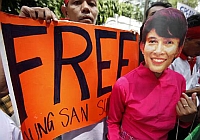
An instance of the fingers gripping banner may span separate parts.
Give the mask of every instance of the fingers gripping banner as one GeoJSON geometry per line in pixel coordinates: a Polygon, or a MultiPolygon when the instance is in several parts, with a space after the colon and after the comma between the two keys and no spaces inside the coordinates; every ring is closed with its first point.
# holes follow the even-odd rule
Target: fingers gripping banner
{"type": "Polygon", "coordinates": [[[19,115],[19,120],[24,139],[34,140],[37,139],[51,139],[63,133],[93,124],[101,120],[106,116],[107,102],[114,83],[116,79],[138,66],[138,47],[137,36],[130,32],[121,30],[92,25],[62,21],[47,24],[43,21],[38,21],[26,18],[22,18],[0,12],[0,18],[3,42],[1,40],[1,54],[5,55],[4,59],[4,68],[7,67],[6,72],[7,79],[10,79],[9,88],[10,94],[14,94],[18,111],[14,113],[19,115]]]}

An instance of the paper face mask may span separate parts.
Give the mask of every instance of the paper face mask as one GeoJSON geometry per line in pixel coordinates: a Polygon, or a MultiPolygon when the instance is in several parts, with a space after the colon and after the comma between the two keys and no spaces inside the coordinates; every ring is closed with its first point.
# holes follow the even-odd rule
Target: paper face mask
{"type": "Polygon", "coordinates": [[[183,44],[185,37],[187,29],[187,24],[186,20],[184,16],[179,10],[172,8],[167,8],[161,10],[151,17],[147,20],[144,26],[142,33],[142,38],[140,46],[140,48],[144,56],[145,60],[145,66],[149,68],[152,71],[156,73],[162,73],[171,63],[176,56],[178,56],[182,49],[183,44]]]}

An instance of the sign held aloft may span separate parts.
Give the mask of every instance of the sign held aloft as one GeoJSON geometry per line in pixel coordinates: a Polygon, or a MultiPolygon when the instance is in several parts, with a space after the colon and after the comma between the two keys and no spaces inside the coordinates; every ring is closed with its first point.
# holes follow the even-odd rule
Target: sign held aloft
{"type": "Polygon", "coordinates": [[[185,4],[181,3],[178,2],[177,5],[177,9],[183,12],[186,18],[190,17],[192,15],[196,14],[196,11],[191,7],[185,4]]]}
{"type": "Polygon", "coordinates": [[[1,52],[4,62],[4,66],[9,86],[9,91],[16,101],[17,107],[14,112],[19,113],[19,118],[24,139],[34,140],[37,139],[51,139],[63,133],[93,124],[103,119],[106,115],[106,105],[113,85],[117,78],[138,66],[138,45],[137,36],[127,31],[92,25],[64,21],[54,22],[48,25],[43,21],[38,21],[26,18],[22,18],[0,12],[0,18],[2,35],[1,44],[1,52]]]}

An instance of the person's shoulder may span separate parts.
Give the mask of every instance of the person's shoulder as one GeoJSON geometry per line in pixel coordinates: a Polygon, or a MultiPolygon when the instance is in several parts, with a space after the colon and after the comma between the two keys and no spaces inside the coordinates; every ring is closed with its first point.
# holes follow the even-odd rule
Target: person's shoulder
{"type": "Polygon", "coordinates": [[[0,125],[1,123],[0,132],[0,138],[4,138],[10,140],[13,138],[18,140],[22,140],[23,139],[22,136],[21,130],[19,129],[11,118],[0,109],[0,125]]]}
{"type": "Polygon", "coordinates": [[[13,126],[12,121],[7,114],[5,114],[0,108],[0,125],[1,123],[0,132],[0,138],[11,139],[9,138],[12,134],[12,130],[13,126]]]}
{"type": "Polygon", "coordinates": [[[119,78],[118,80],[124,80],[124,79],[128,80],[133,78],[133,75],[134,77],[138,70],[138,67],[130,71],[124,75],[119,78]]]}
{"type": "Polygon", "coordinates": [[[185,60],[179,57],[177,57],[172,63],[171,65],[178,66],[183,65],[188,61],[186,60],[185,60]]]}
{"type": "Polygon", "coordinates": [[[126,74],[118,78],[115,83],[115,86],[123,86],[128,84],[132,78],[130,77],[133,77],[135,72],[136,72],[134,68],[133,70],[132,70],[126,74]]]}
{"type": "Polygon", "coordinates": [[[0,122],[4,122],[5,123],[10,124],[14,123],[6,113],[4,113],[0,108],[0,122]]]}
{"type": "Polygon", "coordinates": [[[125,74],[123,77],[128,77],[135,74],[137,72],[138,68],[138,67],[134,69],[125,74]]]}

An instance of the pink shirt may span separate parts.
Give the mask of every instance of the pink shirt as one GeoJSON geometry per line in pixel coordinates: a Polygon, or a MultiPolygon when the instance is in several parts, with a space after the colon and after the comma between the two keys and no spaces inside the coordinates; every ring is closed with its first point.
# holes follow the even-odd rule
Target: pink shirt
{"type": "Polygon", "coordinates": [[[152,139],[155,140],[166,140],[168,135],[169,131],[174,128],[176,121],[177,116],[176,113],[176,105],[179,100],[182,93],[186,87],[184,78],[179,74],[169,69],[165,70],[159,79],[156,78],[153,72],[152,72],[147,68],[140,64],[140,66],[134,70],[133,70],[124,76],[118,79],[115,85],[114,85],[110,99],[110,104],[108,114],[108,121],[107,119],[108,127],[108,138],[111,140],[116,140],[123,139],[127,140],[131,139],[148,140],[152,139]]]}

